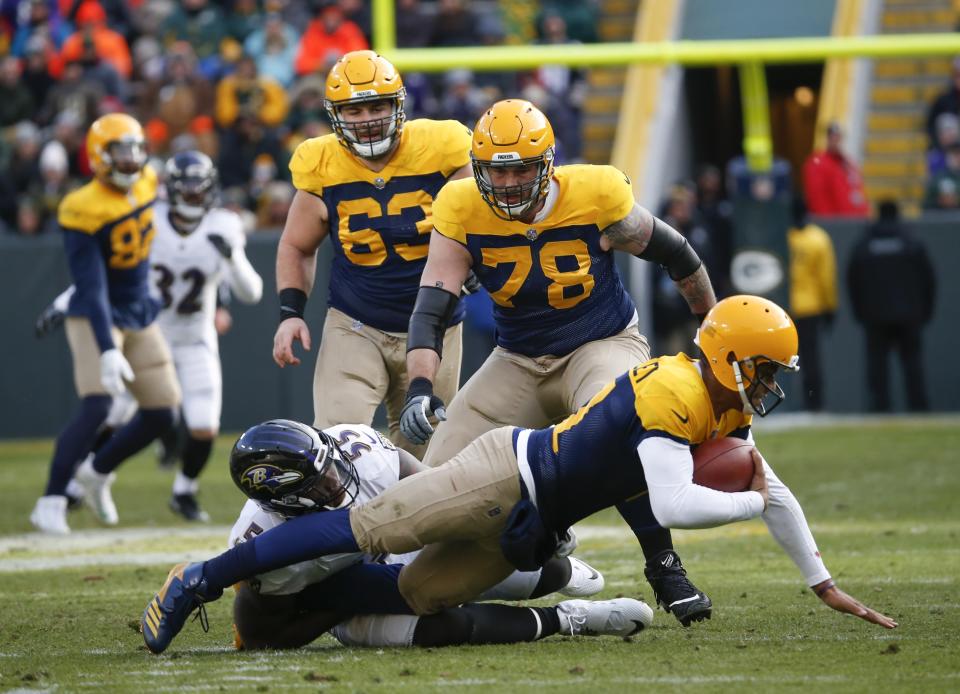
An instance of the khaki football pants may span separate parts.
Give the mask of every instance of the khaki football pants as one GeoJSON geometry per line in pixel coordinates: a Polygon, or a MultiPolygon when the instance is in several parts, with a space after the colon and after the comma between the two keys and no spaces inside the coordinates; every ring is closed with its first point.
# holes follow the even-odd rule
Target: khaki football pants
{"type": "MultiPolygon", "coordinates": [[[[315,418],[314,427],[321,428],[347,423],[371,424],[376,410],[381,402],[385,404],[391,442],[421,459],[427,447],[414,445],[399,432],[399,421],[408,385],[406,370],[406,334],[387,333],[365,325],[334,308],[328,308],[315,370],[313,389],[315,418]]],[[[452,401],[458,389],[462,349],[462,323],[447,329],[444,339],[443,359],[434,384],[434,391],[446,404],[452,401]]]]}
{"type": "Polygon", "coordinates": [[[416,614],[431,614],[473,599],[511,574],[515,569],[501,554],[499,539],[511,510],[521,497],[519,472],[512,442],[513,427],[503,427],[485,434],[444,465],[407,477],[367,503],[352,508],[350,514],[351,527],[360,549],[369,554],[402,553],[424,548],[416,558],[402,569],[399,580],[399,590],[416,614]]]}
{"type": "MultiPolygon", "coordinates": [[[[125,384],[142,409],[172,408],[180,404],[181,394],[170,350],[157,324],[153,323],[142,329],[110,329],[116,347],[121,351],[133,370],[135,380],[125,384]]],[[[65,322],[65,329],[73,358],[75,386],[79,396],[108,395],[100,382],[100,351],[91,324],[87,318],[68,317],[65,322]]]]}
{"type": "Polygon", "coordinates": [[[587,343],[565,356],[528,357],[497,347],[449,405],[446,421],[440,423],[430,441],[424,462],[432,468],[451,458],[481,434],[497,427],[509,425],[527,428],[542,428],[562,420],[583,406],[605,385],[638,364],[651,358],[649,345],[636,326],[632,326],[608,338],[587,343]]]}

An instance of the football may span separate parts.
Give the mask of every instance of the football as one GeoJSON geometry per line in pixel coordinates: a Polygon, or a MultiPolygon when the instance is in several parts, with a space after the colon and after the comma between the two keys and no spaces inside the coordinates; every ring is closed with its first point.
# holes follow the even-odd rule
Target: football
{"type": "Polygon", "coordinates": [[[755,470],[751,454],[753,445],[741,439],[733,437],[711,439],[695,448],[692,454],[694,465],[693,481],[697,484],[726,492],[736,492],[748,490],[755,470]]]}

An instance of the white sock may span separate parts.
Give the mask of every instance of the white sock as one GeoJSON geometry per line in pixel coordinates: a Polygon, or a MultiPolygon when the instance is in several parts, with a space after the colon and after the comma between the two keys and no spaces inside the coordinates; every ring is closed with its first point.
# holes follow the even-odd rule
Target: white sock
{"type": "Polygon", "coordinates": [[[173,495],[192,494],[196,494],[199,486],[197,480],[186,477],[181,471],[178,471],[174,480],[172,490],[173,495]]]}

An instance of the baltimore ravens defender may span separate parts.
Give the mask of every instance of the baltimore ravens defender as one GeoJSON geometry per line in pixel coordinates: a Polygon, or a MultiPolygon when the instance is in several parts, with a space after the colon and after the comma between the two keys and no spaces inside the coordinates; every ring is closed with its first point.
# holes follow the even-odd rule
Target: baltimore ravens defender
{"type": "MultiPolygon", "coordinates": [[[[332,633],[345,645],[386,646],[435,646],[468,643],[504,643],[542,638],[561,631],[568,633],[607,633],[624,635],[639,628],[632,619],[647,627],[653,615],[649,607],[632,599],[597,602],[570,600],[549,608],[516,608],[497,605],[471,606],[428,618],[405,615],[368,614],[351,617],[347,606],[363,599],[366,610],[379,604],[377,594],[364,599],[363,589],[349,572],[335,581],[328,580],[360,562],[372,560],[359,553],[347,553],[316,558],[254,577],[238,586],[234,609],[238,648],[291,648],[308,643],[337,624],[332,633]]],[[[231,477],[249,498],[231,532],[230,547],[280,525],[298,514],[368,502],[406,476],[427,469],[409,453],[400,451],[368,425],[342,425],[319,431],[295,421],[275,420],[252,427],[241,436],[230,455],[231,477]]],[[[603,578],[591,567],[572,557],[553,557],[541,571],[515,572],[480,599],[527,600],[558,590],[564,595],[586,597],[603,589],[603,578]]],[[[406,564],[417,554],[384,556],[382,564],[406,564]]],[[[155,612],[147,609],[145,631],[149,635],[155,612]]]]}
{"type": "MultiPolygon", "coordinates": [[[[455,306],[463,280],[472,269],[493,298],[498,346],[451,404],[430,445],[424,462],[432,466],[448,460],[486,431],[509,424],[537,428],[559,421],[585,404],[604,384],[651,356],[647,340],[638,332],[636,307],[620,280],[612,250],[618,249],[665,265],[694,314],[705,314],[716,301],[706,270],[683,236],[636,204],[629,179],[611,166],[554,166],[554,135],[548,119],[529,102],[511,99],[495,103],[479,120],[472,139],[473,179],[449,183],[435,201],[430,252],[409,326],[407,368],[411,381],[401,419],[400,430],[415,443],[423,443],[434,431],[426,416],[442,412],[446,399],[433,393],[433,378],[445,360],[439,338],[455,306]]],[[[688,580],[667,530],[635,523],[633,516],[645,517],[646,498],[618,507],[636,533],[648,562],[645,572],[662,605],[685,626],[710,616],[711,601],[688,580]]]]}
{"type": "Polygon", "coordinates": [[[80,408],[58,437],[46,489],[30,515],[31,524],[43,532],[67,534],[65,490],[77,462],[87,455],[108,412],[112,396],[129,389],[141,407],[139,413],[76,472],[102,522],[113,525],[118,520],[110,492],[114,469],[171,425],[180,395],[169,350],[154,320],[159,309],[148,290],[148,258],[155,233],[153,208],[157,189],[156,173],[146,164],[145,140],[140,124],[127,114],[113,113],[98,118],[88,130],[86,147],[95,179],[65,197],[57,210],[70,270],[77,290],[69,303],[66,331],[73,359],[75,387],[81,399],[80,408]]]}
{"type": "Polygon", "coordinates": [[[785,397],[775,378],[780,370],[797,369],[797,333],[791,319],[779,306],[759,297],[737,296],[720,301],[706,316],[698,332],[699,361],[682,354],[641,363],[603,388],[588,404],[556,426],[538,430],[504,427],[484,434],[449,462],[402,481],[366,504],[295,518],[207,562],[179,566],[153,600],[155,642],[166,645],[181,628],[191,611],[237,580],[314,557],[339,552],[404,552],[426,547],[399,575],[396,589],[416,614],[428,614],[473,597],[517,569],[538,565],[554,548],[558,534],[578,520],[637,495],[650,496],[651,521],[670,527],[704,528],[761,516],[773,537],[797,565],[811,589],[827,606],[886,628],[896,628],[897,622],[867,607],[838,588],[824,564],[798,501],[757,451],[753,453],[755,472],[749,492],[724,493],[694,484],[691,448],[713,437],[734,435],[752,442],[752,416],[769,413],[785,397]]]}
{"type": "MultiPolygon", "coordinates": [[[[275,334],[273,356],[279,366],[301,363],[292,350],[296,339],[309,351],[312,339],[302,314],[314,280],[317,248],[329,235],[334,255],[329,288],[328,309],[316,365],[314,384],[314,425],[320,428],[343,422],[370,423],[378,405],[384,401],[392,440],[420,457],[423,451],[399,436],[398,422],[407,385],[405,355],[406,332],[428,251],[434,198],[447,180],[469,176],[470,132],[458,122],[421,119],[406,122],[403,107],[405,92],[400,75],[386,59],[369,50],[346,53],[331,69],[326,79],[326,108],[335,133],[301,143],[289,163],[296,192],[277,252],[277,278],[282,320],[275,334]]],[[[436,376],[437,392],[449,401],[457,391],[460,368],[462,305],[457,301],[440,337],[449,356],[436,376]]]]}
{"type": "MultiPolygon", "coordinates": [[[[169,507],[188,520],[205,522],[210,518],[197,502],[198,479],[211,454],[213,442],[219,430],[222,401],[222,376],[217,335],[214,324],[218,288],[225,282],[238,299],[245,303],[258,303],[262,294],[262,281],[244,253],[245,237],[239,217],[228,210],[215,207],[218,191],[218,172],[208,156],[200,151],[184,151],[166,161],[164,176],[166,200],[156,203],[154,210],[155,235],[150,256],[151,292],[161,304],[157,325],[170,348],[183,399],[182,414],[188,430],[188,437],[182,453],[183,466],[174,479],[169,507]]],[[[128,390],[115,397],[105,424],[115,431],[136,413],[137,403],[128,390]]],[[[71,287],[53,302],[53,308],[72,292],[71,287]]],[[[56,309],[49,309],[43,313],[49,319],[56,309]]]]}

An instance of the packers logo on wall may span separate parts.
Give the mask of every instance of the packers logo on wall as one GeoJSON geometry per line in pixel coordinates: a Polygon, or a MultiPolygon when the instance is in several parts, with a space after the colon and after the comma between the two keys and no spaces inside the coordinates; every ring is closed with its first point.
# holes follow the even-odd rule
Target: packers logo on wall
{"type": "Polygon", "coordinates": [[[766,250],[750,249],[737,252],[731,263],[731,280],[735,289],[740,292],[749,294],[764,295],[778,288],[786,278],[782,262],[778,256],[766,250]]]}
{"type": "Polygon", "coordinates": [[[262,464],[250,468],[244,472],[241,481],[253,491],[274,491],[285,485],[302,480],[304,476],[300,472],[283,469],[274,465],[262,464]]]}

